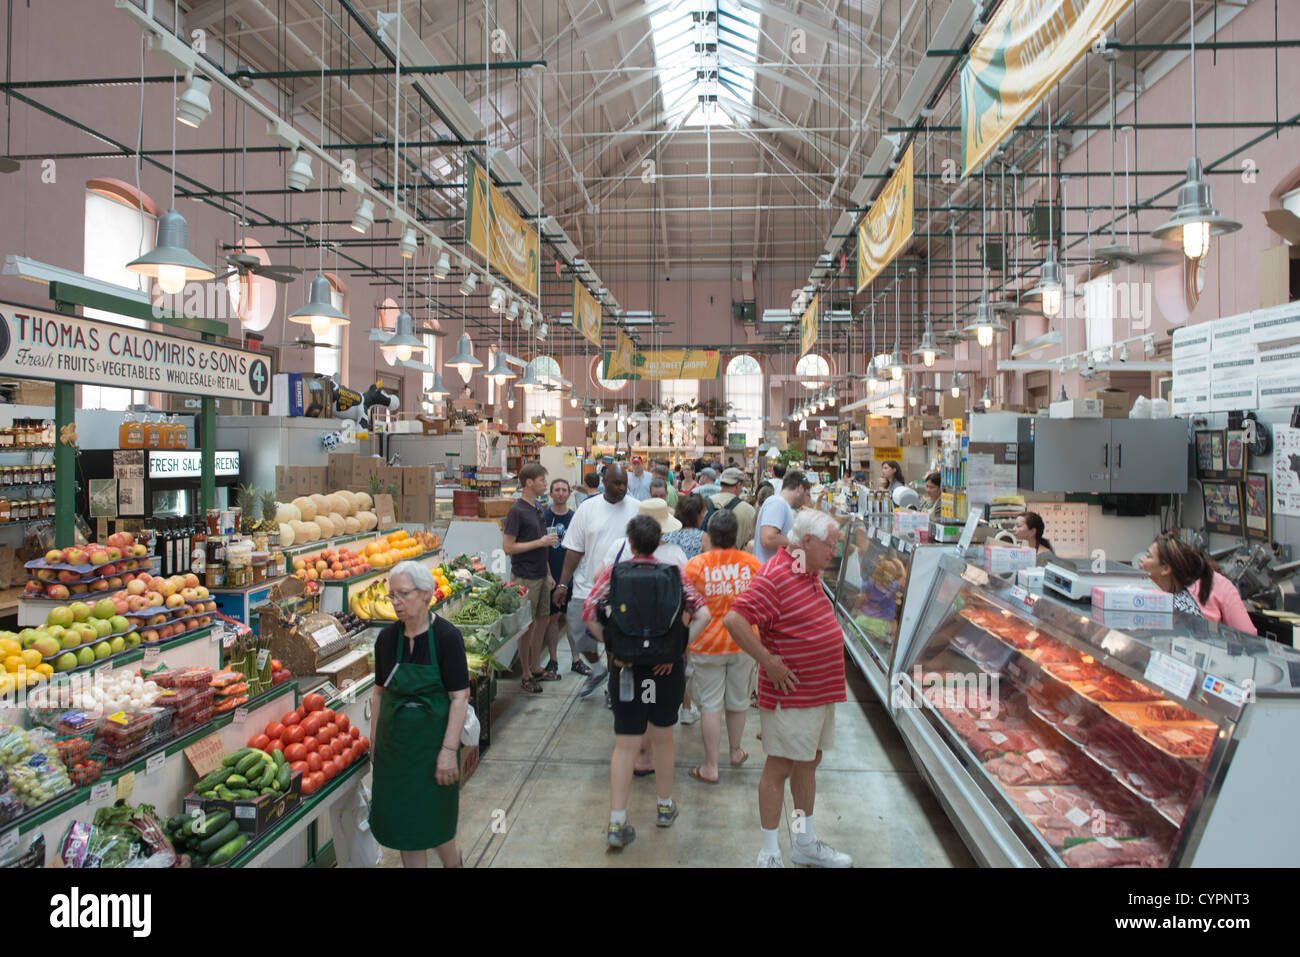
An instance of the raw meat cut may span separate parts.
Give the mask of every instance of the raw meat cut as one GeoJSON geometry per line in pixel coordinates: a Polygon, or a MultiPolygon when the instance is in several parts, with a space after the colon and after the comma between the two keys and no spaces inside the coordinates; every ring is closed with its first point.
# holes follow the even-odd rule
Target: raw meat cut
{"type": "Polygon", "coordinates": [[[1039,749],[1031,753],[1042,760],[1033,760],[1028,754],[1009,753],[986,762],[985,768],[1005,784],[1014,786],[1028,784],[1074,784],[1070,764],[1063,755],[1055,751],[1039,749]]]}
{"type": "MultiPolygon", "coordinates": [[[[1066,679],[1074,690],[1093,701],[1104,702],[1123,702],[1153,700],[1162,697],[1144,685],[1103,669],[1102,676],[1082,680],[1066,679]]],[[[1067,668],[1072,666],[1049,666],[1067,668]]]]}
{"type": "Polygon", "coordinates": [[[1040,665],[1053,664],[1074,664],[1080,661],[1080,654],[1071,647],[1053,641],[1049,639],[1040,639],[1031,650],[1026,652],[1026,656],[1040,665]]]}
{"type": "Polygon", "coordinates": [[[1155,722],[1191,721],[1199,720],[1199,716],[1178,704],[1166,701],[1145,705],[1143,709],[1144,716],[1155,722]]]}
{"type": "Polygon", "coordinates": [[[1135,840],[1126,840],[1114,842],[1118,847],[1107,847],[1095,840],[1086,841],[1064,851],[1061,858],[1068,866],[1084,868],[1109,867],[1165,867],[1167,862],[1168,850],[1153,839],[1143,838],[1135,840]]]}
{"type": "Polygon", "coordinates": [[[1202,758],[1207,756],[1215,738],[1217,727],[1209,723],[1205,725],[1186,724],[1141,726],[1135,730],[1140,736],[1168,753],[1181,758],[1202,758]]]}
{"type": "Polygon", "coordinates": [[[1103,828],[1102,833],[1111,838],[1140,836],[1144,833],[1139,824],[1119,816],[1119,808],[1086,789],[1078,788],[1043,787],[1039,788],[1009,788],[1006,793],[1026,818],[1052,846],[1063,847],[1067,838],[1095,836],[1094,827],[1103,828]]]}

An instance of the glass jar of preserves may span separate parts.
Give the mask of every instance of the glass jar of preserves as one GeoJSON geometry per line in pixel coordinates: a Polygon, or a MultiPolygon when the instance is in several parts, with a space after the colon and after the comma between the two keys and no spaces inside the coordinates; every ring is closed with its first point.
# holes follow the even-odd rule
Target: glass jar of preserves
{"type": "Polygon", "coordinates": [[[0,523],[6,523],[11,521],[11,503],[5,499],[0,499],[0,523]]]}
{"type": "Polygon", "coordinates": [[[123,449],[138,448],[143,445],[143,433],[140,423],[132,412],[125,412],[123,421],[119,427],[119,447],[123,449]]]}
{"type": "Polygon", "coordinates": [[[187,449],[189,446],[189,429],[183,417],[175,417],[175,433],[174,440],[176,449],[187,449]]]}
{"type": "Polygon", "coordinates": [[[56,470],[54,464],[50,463],[44,467],[44,476],[43,481],[49,484],[53,484],[56,480],[56,470]]]}
{"type": "Polygon", "coordinates": [[[205,585],[209,589],[226,587],[225,568],[224,563],[210,563],[205,565],[204,577],[205,585]]]}

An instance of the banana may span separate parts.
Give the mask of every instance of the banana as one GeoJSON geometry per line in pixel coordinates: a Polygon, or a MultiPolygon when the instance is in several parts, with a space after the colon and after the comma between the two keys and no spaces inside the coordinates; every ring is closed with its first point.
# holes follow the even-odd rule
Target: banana
{"type": "Polygon", "coordinates": [[[398,619],[390,599],[386,596],[373,600],[372,606],[376,614],[379,619],[389,621],[397,621],[398,619]]]}

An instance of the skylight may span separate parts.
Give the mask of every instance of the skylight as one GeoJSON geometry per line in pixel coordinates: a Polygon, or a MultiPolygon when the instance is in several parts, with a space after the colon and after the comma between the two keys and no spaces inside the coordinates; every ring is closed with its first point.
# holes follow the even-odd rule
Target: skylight
{"type": "Polygon", "coordinates": [[[651,16],[651,29],[666,122],[691,126],[732,126],[731,112],[743,121],[744,112],[727,108],[736,102],[748,108],[753,102],[759,31],[759,14],[738,0],[685,0],[651,16]]]}

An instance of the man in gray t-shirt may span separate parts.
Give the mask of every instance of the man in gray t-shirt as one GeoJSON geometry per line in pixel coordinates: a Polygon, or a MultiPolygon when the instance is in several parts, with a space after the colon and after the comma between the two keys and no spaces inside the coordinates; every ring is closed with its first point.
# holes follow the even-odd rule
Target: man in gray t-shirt
{"type": "Polygon", "coordinates": [[[787,544],[787,535],[792,525],[795,512],[806,505],[810,494],[811,482],[801,470],[787,471],[782,481],[782,488],[778,494],[770,496],[764,503],[757,516],[754,540],[754,555],[764,564],[782,547],[787,544]]]}

